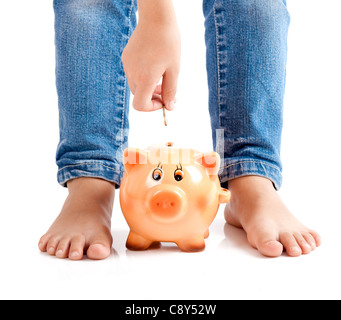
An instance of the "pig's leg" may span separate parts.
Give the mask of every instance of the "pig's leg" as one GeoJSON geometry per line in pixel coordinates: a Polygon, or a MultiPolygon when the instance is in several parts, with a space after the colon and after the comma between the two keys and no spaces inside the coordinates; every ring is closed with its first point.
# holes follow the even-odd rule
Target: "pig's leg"
{"type": "Polygon", "coordinates": [[[153,241],[148,240],[134,232],[130,231],[126,244],[126,247],[130,250],[138,251],[139,250],[145,250],[149,248],[152,245],[153,241]]]}
{"type": "Polygon", "coordinates": [[[199,252],[204,250],[205,249],[205,245],[204,236],[203,234],[199,235],[196,235],[189,238],[179,240],[176,243],[181,250],[187,252],[199,252]]]}
{"type": "Polygon", "coordinates": [[[207,229],[204,234],[204,238],[207,239],[209,236],[209,229],[207,229]]]}

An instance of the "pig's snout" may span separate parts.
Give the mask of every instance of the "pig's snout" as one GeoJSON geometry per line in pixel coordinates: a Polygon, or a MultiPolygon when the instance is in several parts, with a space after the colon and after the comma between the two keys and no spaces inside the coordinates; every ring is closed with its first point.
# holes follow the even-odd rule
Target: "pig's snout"
{"type": "Polygon", "coordinates": [[[150,212],[154,218],[160,219],[165,221],[165,222],[175,218],[179,217],[183,211],[184,204],[185,200],[185,197],[182,190],[176,188],[172,189],[164,189],[158,190],[151,196],[149,200],[149,204],[150,212]]]}

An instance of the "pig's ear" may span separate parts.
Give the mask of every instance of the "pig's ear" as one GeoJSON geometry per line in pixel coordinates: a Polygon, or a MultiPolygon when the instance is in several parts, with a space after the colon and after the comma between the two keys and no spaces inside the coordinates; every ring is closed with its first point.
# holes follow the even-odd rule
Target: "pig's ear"
{"type": "Polygon", "coordinates": [[[148,154],[147,152],[136,148],[128,148],[124,150],[123,157],[123,162],[125,169],[126,173],[128,174],[135,165],[146,164],[147,164],[148,154]]]}
{"type": "Polygon", "coordinates": [[[209,152],[207,153],[201,154],[195,157],[195,160],[199,163],[204,167],[205,167],[208,174],[211,175],[217,175],[219,171],[220,165],[220,157],[218,153],[214,152],[209,152]]]}

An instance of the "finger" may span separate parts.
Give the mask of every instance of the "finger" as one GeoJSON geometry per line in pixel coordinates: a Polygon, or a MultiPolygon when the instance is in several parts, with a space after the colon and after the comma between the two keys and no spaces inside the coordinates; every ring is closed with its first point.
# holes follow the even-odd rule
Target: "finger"
{"type": "Polygon", "coordinates": [[[154,94],[161,95],[162,93],[162,85],[160,84],[158,85],[157,85],[154,91],[154,94]]]}
{"type": "Polygon", "coordinates": [[[156,97],[155,98],[153,94],[153,99],[148,102],[142,105],[138,104],[135,104],[135,97],[133,101],[133,106],[135,109],[135,110],[143,112],[150,112],[162,109],[163,107],[163,103],[161,99],[162,98],[156,97]]]}
{"type": "Polygon", "coordinates": [[[163,102],[161,96],[162,95],[156,94],[154,93],[152,97],[153,110],[152,111],[161,109],[162,107],[163,109],[163,102]]]}
{"type": "Polygon", "coordinates": [[[140,86],[136,86],[134,95],[133,106],[136,110],[141,111],[151,111],[152,108],[153,110],[152,97],[155,89],[155,85],[138,85],[140,86]]]}
{"type": "Polygon", "coordinates": [[[155,101],[153,100],[158,101],[161,103],[162,103],[162,99],[161,95],[157,94],[154,93],[152,97],[152,101],[155,101]]]}
{"type": "Polygon", "coordinates": [[[176,92],[177,92],[178,74],[179,73],[172,70],[166,71],[163,76],[162,89],[162,98],[165,105],[168,110],[173,110],[174,108],[176,92]]]}
{"type": "Polygon", "coordinates": [[[149,111],[154,111],[159,110],[163,108],[163,103],[161,99],[153,99],[152,102],[153,107],[152,110],[149,111]]]}
{"type": "Polygon", "coordinates": [[[154,111],[162,108],[162,102],[161,102],[157,100],[153,100],[153,96],[155,89],[155,85],[143,85],[145,86],[140,86],[136,87],[136,89],[133,102],[133,106],[136,110],[145,112],[154,111]]]}

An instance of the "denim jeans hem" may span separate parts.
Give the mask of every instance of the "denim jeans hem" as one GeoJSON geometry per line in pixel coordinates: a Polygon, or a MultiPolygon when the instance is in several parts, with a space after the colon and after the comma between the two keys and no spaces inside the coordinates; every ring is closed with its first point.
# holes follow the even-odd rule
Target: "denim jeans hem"
{"type": "Polygon", "coordinates": [[[63,167],[58,170],[57,177],[58,183],[64,187],[67,187],[67,182],[70,180],[81,177],[87,177],[100,178],[114,183],[117,190],[120,185],[121,181],[123,177],[123,173],[121,169],[113,167],[113,164],[106,161],[96,161],[90,160],[78,163],[67,165],[63,167]]]}
{"type": "Polygon", "coordinates": [[[268,163],[264,161],[260,161],[252,159],[245,159],[233,162],[224,166],[219,176],[221,181],[222,187],[228,188],[228,181],[239,177],[252,175],[261,176],[267,178],[271,180],[276,190],[279,190],[282,184],[282,173],[280,169],[276,166],[272,164],[268,163]]]}

